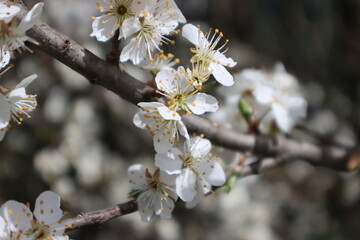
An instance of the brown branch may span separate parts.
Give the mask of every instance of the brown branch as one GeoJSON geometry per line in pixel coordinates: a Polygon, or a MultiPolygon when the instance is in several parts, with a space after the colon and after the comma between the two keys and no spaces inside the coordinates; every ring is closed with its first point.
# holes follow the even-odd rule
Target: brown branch
{"type": "Polygon", "coordinates": [[[137,211],[137,205],[135,201],[131,201],[124,203],[113,206],[102,210],[80,214],[75,217],[64,220],[63,219],[63,224],[67,225],[66,226],[66,231],[69,231],[74,230],[80,228],[84,226],[96,224],[102,224],[116,217],[117,217],[129,214],[137,211]]]}

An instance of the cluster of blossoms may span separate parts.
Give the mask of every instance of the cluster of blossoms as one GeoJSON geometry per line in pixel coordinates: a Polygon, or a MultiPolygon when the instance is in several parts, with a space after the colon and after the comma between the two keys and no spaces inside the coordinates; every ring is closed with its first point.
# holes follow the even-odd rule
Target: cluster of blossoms
{"type": "MultiPolygon", "coordinates": [[[[31,51],[25,44],[24,42],[29,41],[36,44],[36,41],[26,35],[26,31],[35,25],[39,19],[44,3],[37,3],[27,14],[19,24],[16,17],[20,12],[20,8],[16,6],[8,4],[7,1],[0,1],[0,69],[4,68],[8,65],[16,50],[20,52],[25,49],[31,51]]],[[[13,90],[0,85],[0,141],[2,140],[7,130],[11,128],[10,120],[18,125],[20,125],[25,118],[31,118],[30,113],[37,107],[36,95],[27,94],[25,88],[37,77],[36,73],[22,80],[13,90]]],[[[5,72],[8,68],[2,72],[5,72]]]]}
{"type": "MultiPolygon", "coordinates": [[[[239,106],[243,119],[247,122],[249,129],[256,127],[263,133],[273,133],[279,131],[289,133],[296,123],[301,119],[306,117],[307,102],[303,96],[299,85],[297,79],[286,71],[283,63],[276,63],[272,71],[267,71],[250,69],[246,69],[234,76],[238,80],[232,89],[220,89],[219,93],[224,96],[228,107],[230,108],[223,117],[229,120],[234,113],[234,107],[239,106]]],[[[218,112],[214,117],[219,119],[218,112]]]]}
{"type": "Polygon", "coordinates": [[[234,84],[233,76],[224,67],[234,67],[237,63],[232,59],[225,56],[227,40],[219,47],[219,43],[223,35],[219,30],[210,31],[204,34],[199,28],[191,24],[184,25],[182,29],[182,36],[195,45],[190,51],[194,54],[191,60],[191,69],[180,66],[176,68],[172,67],[178,62],[172,54],[164,54],[160,47],[165,43],[175,43],[167,37],[181,32],[176,28],[181,23],[186,23],[185,19],[173,0],[150,0],[146,1],[116,0],[104,0],[96,3],[96,7],[104,14],[97,17],[92,17],[93,21],[91,36],[95,36],[100,41],[106,41],[115,36],[119,39],[128,39],[119,57],[120,63],[130,60],[135,64],[153,73],[158,96],[166,99],[165,102],[142,102],[137,105],[142,109],[134,117],[134,123],[137,127],[147,130],[153,138],[156,153],[155,160],[156,170],[152,172],[138,164],[131,166],[128,171],[132,190],[129,195],[137,201],[142,221],[149,221],[154,214],[159,215],[164,218],[169,218],[174,207],[174,202],[179,198],[185,202],[188,207],[193,207],[198,203],[203,195],[210,192],[212,186],[222,186],[225,182],[225,175],[220,163],[219,157],[215,157],[210,153],[211,145],[209,140],[198,137],[190,138],[186,127],[182,121],[182,115],[191,114],[201,115],[208,112],[216,112],[218,108],[218,101],[213,97],[203,92],[204,87],[212,74],[219,83],[225,86],[230,86],[234,84]],[[184,142],[184,146],[179,149],[180,142],[184,142]]]}
{"type": "Polygon", "coordinates": [[[0,239],[27,240],[36,240],[40,239],[47,240],[65,240],[69,239],[65,232],[66,225],[61,220],[64,214],[60,208],[60,197],[55,193],[51,191],[45,191],[38,196],[33,213],[31,211],[28,205],[12,200],[5,202],[0,209],[0,239]]]}

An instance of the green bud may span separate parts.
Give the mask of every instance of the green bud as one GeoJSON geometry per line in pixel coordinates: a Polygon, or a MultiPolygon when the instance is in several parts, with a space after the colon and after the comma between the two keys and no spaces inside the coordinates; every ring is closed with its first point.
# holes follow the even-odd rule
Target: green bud
{"type": "Polygon", "coordinates": [[[241,98],[238,103],[238,107],[240,111],[240,112],[247,122],[249,122],[251,121],[252,113],[253,112],[251,107],[247,101],[245,99],[241,98]]]}
{"type": "Polygon", "coordinates": [[[217,82],[213,81],[211,82],[210,82],[202,86],[202,88],[201,92],[205,92],[204,93],[209,91],[217,84],[215,83],[217,82]]]}

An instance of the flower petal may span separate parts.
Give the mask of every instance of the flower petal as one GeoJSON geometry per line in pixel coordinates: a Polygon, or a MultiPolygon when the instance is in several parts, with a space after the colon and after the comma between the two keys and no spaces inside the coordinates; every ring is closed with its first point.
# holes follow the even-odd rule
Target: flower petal
{"type": "Polygon", "coordinates": [[[189,40],[192,44],[197,45],[199,45],[199,38],[204,39],[205,39],[205,37],[203,33],[195,26],[191,24],[187,24],[183,26],[182,31],[182,36],[189,40]]]}
{"type": "Polygon", "coordinates": [[[33,74],[29,76],[24,79],[17,85],[16,85],[15,89],[20,88],[26,88],[29,84],[33,82],[33,80],[35,80],[38,76],[37,74],[33,74]]]}
{"type": "Polygon", "coordinates": [[[54,224],[60,220],[63,215],[63,213],[61,209],[60,208],[60,196],[54,192],[50,191],[46,191],[42,193],[41,193],[36,200],[35,208],[34,210],[34,214],[36,218],[41,224],[45,225],[49,225],[54,224]]]}
{"type": "Polygon", "coordinates": [[[43,9],[44,3],[41,2],[36,4],[33,7],[26,15],[20,23],[18,27],[19,31],[25,32],[36,24],[39,19],[43,9]]]}
{"type": "Polygon", "coordinates": [[[203,160],[198,163],[198,169],[202,176],[205,180],[207,182],[211,185],[216,186],[220,186],[224,184],[226,179],[224,171],[216,159],[207,157],[209,158],[207,158],[201,159],[203,160]]]}
{"type": "Polygon", "coordinates": [[[272,109],[274,117],[278,127],[284,132],[289,132],[291,128],[291,125],[289,116],[288,112],[285,107],[277,103],[273,103],[272,105],[272,109]]]}
{"type": "Polygon", "coordinates": [[[2,216],[8,223],[12,230],[13,229],[21,230],[25,232],[30,229],[33,220],[33,216],[31,212],[28,207],[24,204],[13,200],[9,200],[2,205],[0,209],[0,216],[2,216]]]}
{"type": "MultiPolygon", "coordinates": [[[[3,96],[0,92],[0,129],[7,127],[9,123],[10,119],[10,106],[5,96],[3,96]]],[[[1,131],[4,132],[5,132],[5,130],[1,131]]]]}
{"type": "Polygon", "coordinates": [[[176,191],[178,195],[183,201],[188,202],[194,199],[194,198],[196,194],[195,186],[197,178],[194,172],[187,168],[182,170],[180,175],[177,177],[176,182],[176,191]]]}
{"type": "Polygon", "coordinates": [[[180,174],[181,172],[182,164],[182,160],[178,157],[182,154],[180,150],[176,148],[172,148],[169,152],[161,154],[159,154],[159,153],[155,155],[155,166],[159,167],[161,171],[165,171],[169,174],[180,174]]]}
{"type": "Polygon", "coordinates": [[[120,34],[119,38],[125,38],[125,39],[130,36],[141,30],[141,24],[138,18],[139,17],[132,17],[127,19],[122,23],[120,34]]]}
{"type": "Polygon", "coordinates": [[[203,114],[206,112],[216,112],[218,109],[218,102],[215,97],[211,96],[204,93],[198,93],[193,96],[187,101],[188,105],[188,106],[193,113],[199,115],[203,114]]]}
{"type": "Polygon", "coordinates": [[[146,186],[145,172],[145,168],[140,164],[136,164],[131,166],[128,168],[128,177],[130,181],[132,190],[133,189],[141,189],[146,186]]]}
{"type": "Polygon", "coordinates": [[[227,71],[225,67],[220,64],[219,64],[212,62],[209,67],[209,70],[213,72],[212,73],[215,79],[221,84],[225,86],[232,86],[234,83],[233,76],[227,71]]]}
{"type": "Polygon", "coordinates": [[[205,156],[210,152],[211,148],[211,143],[208,139],[204,139],[200,137],[194,137],[192,138],[191,138],[189,143],[190,145],[189,150],[191,155],[196,158],[201,158],[205,156]]]}
{"type": "Polygon", "coordinates": [[[117,22],[116,18],[106,15],[102,15],[100,16],[95,18],[92,24],[92,27],[93,31],[90,35],[91,37],[95,36],[96,37],[98,41],[104,42],[109,40],[113,36],[115,31],[118,27],[117,26],[117,22]]]}

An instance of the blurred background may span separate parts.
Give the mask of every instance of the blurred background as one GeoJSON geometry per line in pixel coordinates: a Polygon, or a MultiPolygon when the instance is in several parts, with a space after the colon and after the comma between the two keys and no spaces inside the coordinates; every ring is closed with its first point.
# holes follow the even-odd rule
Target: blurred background
{"type": "MultiPolygon", "coordinates": [[[[132,120],[137,108],[99,86],[92,86],[83,77],[34,48],[34,54],[26,53],[17,56],[15,67],[1,77],[0,84],[11,88],[24,78],[34,73],[40,75],[28,89],[28,93],[38,94],[38,108],[24,124],[13,128],[0,144],[0,203],[10,199],[34,204],[36,197],[43,191],[51,189],[62,196],[62,209],[70,212],[70,216],[99,209],[128,200],[127,195],[129,189],[126,171],[131,164],[140,162],[148,166],[152,166],[154,151],[151,138],[133,125],[132,120]]],[[[323,137],[328,142],[320,141],[302,130],[295,130],[291,136],[323,144],[333,142],[348,147],[356,146],[360,131],[360,0],[178,0],[177,3],[189,23],[200,24],[202,29],[219,28],[230,41],[228,54],[239,63],[231,70],[234,74],[247,67],[271,69],[276,61],[282,61],[289,72],[297,76],[302,85],[309,104],[308,115],[303,124],[323,137]]],[[[101,226],[91,226],[68,233],[71,238],[91,240],[104,239],[181,239],[300,240],[360,240],[360,172],[340,173],[326,169],[316,168],[300,160],[269,170],[258,176],[251,176],[238,180],[232,192],[225,194],[220,191],[206,198],[194,209],[188,210],[181,203],[175,208],[172,220],[162,220],[156,217],[148,224],[142,223],[137,213],[119,218],[101,226]]],[[[111,48],[110,43],[100,43],[89,36],[91,32],[91,17],[100,15],[92,1],[82,0],[44,0],[45,4],[42,19],[51,26],[66,34],[99,56],[104,58],[111,48]]],[[[175,46],[169,46],[165,51],[174,53],[184,66],[189,65],[189,43],[177,35],[175,46]]],[[[150,76],[126,63],[124,69],[146,82],[150,76]]],[[[218,148],[218,153],[222,155],[224,163],[229,163],[241,153],[234,153],[218,148]]],[[[36,1],[28,0],[26,4],[31,8],[36,1]]],[[[220,108],[224,106],[219,95],[220,108]]]]}

